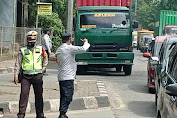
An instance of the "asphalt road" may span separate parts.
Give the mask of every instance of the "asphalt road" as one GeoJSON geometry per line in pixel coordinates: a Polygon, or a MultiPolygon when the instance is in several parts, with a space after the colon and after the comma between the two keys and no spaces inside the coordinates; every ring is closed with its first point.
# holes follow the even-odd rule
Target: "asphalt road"
{"type": "Polygon", "coordinates": [[[147,82],[147,61],[148,59],[143,57],[141,53],[135,49],[134,51],[135,55],[135,58],[133,67],[133,71],[131,76],[124,76],[124,73],[118,73],[112,72],[108,69],[107,71],[96,72],[92,72],[88,73],[88,75],[81,76],[77,76],[77,79],[81,79],[79,80],[85,79],[92,80],[99,79],[104,80],[104,81],[106,85],[109,96],[110,102],[111,100],[111,105],[112,111],[113,111],[116,118],[155,118],[156,116],[156,112],[155,99],[155,95],[153,94],[148,93],[147,82]]]}
{"type": "MultiPolygon", "coordinates": [[[[78,75],[77,78],[79,80],[102,80],[105,82],[111,104],[111,111],[113,112],[109,112],[109,114],[113,114],[116,118],[155,118],[156,114],[156,107],[154,102],[155,100],[155,95],[153,94],[148,93],[147,84],[147,73],[146,69],[147,65],[147,58],[142,57],[142,53],[141,53],[135,49],[134,51],[135,53],[135,57],[132,75],[130,76],[124,76],[124,73],[118,73],[114,72],[113,73],[114,69],[103,69],[99,71],[91,71],[89,72],[85,75],[78,75]]],[[[50,64],[48,67],[47,73],[49,74],[48,76],[44,76],[44,82],[55,81],[57,81],[57,69],[56,71],[57,66],[55,62],[50,62],[50,64]]],[[[11,74],[7,75],[0,75],[1,84],[3,83],[7,83],[13,80],[13,76],[14,75],[11,74]]],[[[99,112],[98,111],[97,118],[102,118],[101,113],[99,117],[99,112]]],[[[77,118],[81,118],[83,117],[79,117],[77,118]]]]}

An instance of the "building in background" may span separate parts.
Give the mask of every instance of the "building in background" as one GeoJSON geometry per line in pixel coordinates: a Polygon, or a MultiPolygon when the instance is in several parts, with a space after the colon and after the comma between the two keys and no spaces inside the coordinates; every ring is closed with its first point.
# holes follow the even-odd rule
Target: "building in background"
{"type": "Polygon", "coordinates": [[[16,25],[16,24],[17,18],[16,20],[17,12],[17,7],[16,3],[17,5],[17,0],[0,0],[0,12],[1,10],[0,17],[0,26],[2,26],[15,27],[16,25]]]}

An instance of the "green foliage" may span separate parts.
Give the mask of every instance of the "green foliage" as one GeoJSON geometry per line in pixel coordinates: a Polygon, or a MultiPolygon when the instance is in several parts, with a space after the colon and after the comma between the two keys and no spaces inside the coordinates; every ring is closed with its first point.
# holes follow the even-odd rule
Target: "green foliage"
{"type": "MultiPolygon", "coordinates": [[[[48,2],[52,3],[52,9],[53,12],[51,16],[43,15],[39,15],[39,22],[38,27],[43,28],[41,29],[48,28],[49,28],[53,30],[53,42],[54,52],[56,49],[61,43],[60,34],[65,31],[66,22],[67,12],[66,8],[67,4],[67,0],[40,0],[40,2],[48,2]]],[[[29,14],[28,26],[31,27],[35,27],[36,22],[37,10],[37,6],[36,4],[37,0],[29,0],[28,10],[29,14]]]]}
{"type": "Polygon", "coordinates": [[[52,13],[52,15],[39,15],[39,27],[41,27],[43,29],[48,27],[49,28],[53,29],[54,31],[54,36],[59,36],[63,31],[64,33],[64,27],[62,23],[61,19],[59,19],[59,17],[57,13],[52,13]]]}
{"type": "Polygon", "coordinates": [[[155,15],[158,11],[156,5],[156,3],[155,2],[151,2],[147,3],[143,1],[145,0],[142,0],[138,6],[138,8],[137,15],[138,13],[137,19],[143,27],[143,28],[151,30],[155,29],[154,28],[154,17],[155,15]]]}
{"type": "Polygon", "coordinates": [[[159,11],[160,13],[160,10],[177,10],[177,0],[159,0],[161,1],[157,0],[138,0],[138,5],[137,20],[139,21],[143,28],[147,29],[154,30],[154,26],[155,16],[159,11]]]}
{"type": "Polygon", "coordinates": [[[60,44],[61,43],[60,34],[64,32],[65,30],[65,29],[62,23],[61,19],[59,19],[59,15],[56,13],[52,13],[52,15],[39,15],[39,27],[43,28],[41,29],[49,28],[53,30],[53,36],[54,36],[52,40],[53,40],[53,46],[54,44],[53,48],[54,46],[54,51],[56,51],[56,50],[60,44]]]}

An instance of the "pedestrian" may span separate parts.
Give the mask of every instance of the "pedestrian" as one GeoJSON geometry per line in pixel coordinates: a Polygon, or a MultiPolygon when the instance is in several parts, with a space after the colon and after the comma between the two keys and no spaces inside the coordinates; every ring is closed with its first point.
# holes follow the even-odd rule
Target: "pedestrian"
{"type": "Polygon", "coordinates": [[[52,45],[52,40],[50,38],[50,33],[51,33],[50,29],[46,28],[43,33],[44,33],[43,39],[42,40],[42,44],[44,48],[48,55],[48,59],[51,53],[52,45]]]}
{"type": "Polygon", "coordinates": [[[29,95],[30,90],[30,86],[33,85],[34,92],[35,96],[35,100],[36,118],[45,118],[47,117],[44,117],[43,108],[43,82],[42,77],[43,79],[43,73],[48,63],[48,59],[46,51],[42,48],[42,45],[36,45],[37,33],[36,31],[31,31],[27,33],[27,46],[21,48],[17,57],[17,59],[15,63],[14,76],[14,82],[17,86],[18,81],[19,83],[19,79],[18,75],[22,72],[21,89],[21,91],[19,103],[19,113],[17,114],[18,118],[24,118],[27,106],[29,95]]]}
{"type": "Polygon", "coordinates": [[[56,52],[56,56],[58,61],[58,77],[60,89],[60,109],[59,107],[60,114],[58,118],[68,118],[66,114],[67,111],[70,103],[71,103],[74,92],[74,82],[76,75],[77,66],[75,60],[75,54],[84,53],[90,46],[87,39],[81,39],[84,43],[84,45],[82,46],[74,46],[72,45],[72,41],[71,34],[67,33],[63,33],[65,34],[62,34],[62,42],[63,44],[58,48],[56,52]]]}

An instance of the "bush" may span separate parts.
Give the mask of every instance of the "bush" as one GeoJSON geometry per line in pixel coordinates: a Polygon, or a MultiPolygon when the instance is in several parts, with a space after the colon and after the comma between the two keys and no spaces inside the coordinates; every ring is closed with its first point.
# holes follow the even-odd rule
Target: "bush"
{"type": "Polygon", "coordinates": [[[61,43],[61,38],[60,40],[61,35],[60,37],[61,33],[62,33],[66,30],[65,29],[60,18],[59,19],[59,15],[56,13],[52,13],[52,15],[39,15],[39,27],[43,28],[41,29],[49,28],[53,30],[53,37],[55,37],[51,40],[53,40],[53,47],[54,47],[53,51],[57,51],[56,50],[61,43]]]}

